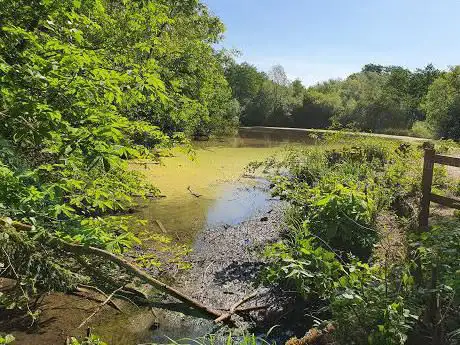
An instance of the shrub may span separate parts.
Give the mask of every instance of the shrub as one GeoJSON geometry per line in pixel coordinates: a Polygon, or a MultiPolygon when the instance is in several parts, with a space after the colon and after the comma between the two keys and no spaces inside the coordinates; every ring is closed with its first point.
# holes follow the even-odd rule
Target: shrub
{"type": "Polygon", "coordinates": [[[425,121],[415,121],[410,131],[410,135],[417,137],[422,138],[432,139],[436,137],[435,131],[429,123],[425,121]]]}
{"type": "Polygon", "coordinates": [[[367,257],[372,249],[377,239],[377,232],[371,228],[374,218],[374,201],[366,194],[355,187],[357,186],[345,186],[339,183],[331,183],[325,182],[310,190],[310,198],[305,207],[306,211],[305,213],[313,233],[321,238],[334,248],[342,251],[349,252],[362,257],[367,257]]]}
{"type": "Polygon", "coordinates": [[[414,304],[409,307],[407,297],[413,282],[406,269],[388,263],[383,267],[379,265],[369,265],[358,261],[354,261],[346,266],[347,273],[342,276],[336,283],[336,290],[331,300],[332,317],[339,325],[337,336],[342,344],[379,344],[383,345],[404,344],[418,317],[419,311],[414,304]]]}

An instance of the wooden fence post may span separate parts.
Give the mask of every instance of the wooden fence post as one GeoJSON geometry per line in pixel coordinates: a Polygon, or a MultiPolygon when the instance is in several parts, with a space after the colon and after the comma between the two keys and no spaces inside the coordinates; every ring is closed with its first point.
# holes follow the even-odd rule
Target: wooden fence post
{"type": "MultiPolygon", "coordinates": [[[[433,145],[428,142],[423,143],[424,151],[424,158],[422,180],[422,196],[420,206],[417,231],[420,233],[428,230],[428,226],[430,202],[430,197],[432,185],[433,178],[433,174],[435,151],[433,145]]],[[[415,284],[418,286],[421,286],[423,282],[423,277],[421,257],[415,252],[415,263],[416,265],[414,273],[415,284]]]]}
{"type": "Polygon", "coordinates": [[[426,231],[428,229],[428,225],[430,202],[430,197],[433,179],[433,174],[435,151],[433,145],[430,143],[424,143],[425,150],[424,153],[424,160],[422,182],[422,197],[420,206],[418,230],[420,232],[426,231]]]}
{"type": "MultiPolygon", "coordinates": [[[[420,232],[428,231],[429,227],[429,213],[431,197],[431,193],[433,178],[433,172],[436,153],[432,144],[426,142],[424,145],[424,161],[422,181],[422,197],[420,207],[418,230],[420,232]]],[[[437,263],[433,263],[431,270],[431,286],[432,292],[427,307],[427,316],[433,327],[433,336],[432,341],[433,345],[438,345],[441,343],[442,335],[442,325],[440,325],[439,294],[437,290],[438,274],[438,268],[437,263]]],[[[417,269],[415,279],[417,285],[421,285],[423,280],[421,262],[420,257],[417,260],[417,269]]]]}

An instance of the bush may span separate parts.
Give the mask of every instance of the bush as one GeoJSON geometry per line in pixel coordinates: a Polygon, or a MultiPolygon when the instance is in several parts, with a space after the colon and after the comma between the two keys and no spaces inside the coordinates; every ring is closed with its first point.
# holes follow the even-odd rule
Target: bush
{"type": "Polygon", "coordinates": [[[415,121],[410,131],[410,135],[417,137],[422,138],[432,139],[436,137],[435,131],[430,124],[426,121],[415,121]]]}
{"type": "Polygon", "coordinates": [[[348,187],[338,183],[331,184],[327,183],[323,183],[311,190],[311,198],[306,206],[307,210],[306,212],[307,222],[309,222],[313,233],[321,238],[334,248],[338,250],[352,253],[361,257],[368,257],[377,239],[377,232],[372,227],[374,219],[374,201],[367,195],[353,186],[348,187]]]}

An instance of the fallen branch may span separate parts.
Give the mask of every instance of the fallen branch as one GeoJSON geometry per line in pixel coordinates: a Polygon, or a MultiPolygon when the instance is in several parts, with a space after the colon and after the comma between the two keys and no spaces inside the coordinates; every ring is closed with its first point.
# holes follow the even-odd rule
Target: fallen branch
{"type": "MultiPolygon", "coordinates": [[[[208,307],[196,300],[186,295],[172,287],[152,277],[137,267],[130,263],[125,259],[107,251],[99,248],[74,244],[69,243],[52,235],[48,235],[49,244],[50,243],[66,251],[77,254],[89,255],[93,255],[112,262],[124,269],[132,275],[136,277],[160,291],[166,293],[179,300],[215,318],[219,318],[223,315],[216,310],[208,307]]],[[[0,219],[0,225],[4,224],[12,226],[16,229],[25,231],[34,228],[30,225],[0,219]]]]}
{"type": "Polygon", "coordinates": [[[257,291],[256,291],[251,294],[245,297],[233,305],[231,307],[228,313],[223,314],[219,317],[214,320],[215,323],[218,323],[226,320],[230,318],[235,312],[238,307],[255,297],[258,294],[257,291]]]}
{"type": "Polygon", "coordinates": [[[123,288],[123,286],[121,286],[121,287],[112,292],[106,299],[103,303],[100,304],[92,314],[88,317],[77,327],[78,329],[85,325],[88,321],[98,313],[112,298],[116,293],[117,292],[123,288]]]}
{"type": "Polygon", "coordinates": [[[199,194],[198,194],[192,191],[190,186],[188,186],[187,189],[191,194],[197,198],[201,197],[203,195],[199,194]]]}
{"type": "MultiPolygon", "coordinates": [[[[252,311],[268,309],[271,306],[269,305],[262,305],[260,306],[252,306],[243,308],[239,308],[235,309],[234,313],[244,313],[252,311]]],[[[231,309],[225,308],[227,309],[220,309],[219,307],[219,310],[225,311],[229,311],[231,309]]]]}
{"type": "Polygon", "coordinates": [[[221,313],[213,309],[208,307],[184,294],[183,293],[152,277],[126,260],[116,255],[102,249],[93,247],[71,244],[56,238],[52,238],[51,241],[65,250],[70,252],[97,256],[108,260],[115,263],[143,281],[161,291],[168,294],[181,301],[214,317],[220,317],[221,313]]]}

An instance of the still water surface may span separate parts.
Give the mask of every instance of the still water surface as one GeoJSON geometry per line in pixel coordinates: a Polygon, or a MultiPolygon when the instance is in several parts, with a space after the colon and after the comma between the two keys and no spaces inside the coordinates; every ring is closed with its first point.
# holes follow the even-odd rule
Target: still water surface
{"type": "Polygon", "coordinates": [[[156,232],[160,231],[156,224],[155,220],[159,220],[164,226],[169,234],[187,243],[192,243],[197,233],[204,228],[223,224],[234,225],[247,219],[266,204],[267,194],[255,186],[261,183],[259,179],[249,178],[245,173],[245,168],[250,162],[263,160],[273,155],[280,154],[285,146],[302,142],[306,144],[313,142],[308,133],[255,129],[240,130],[238,137],[194,143],[195,153],[193,157],[176,149],[173,157],[164,158],[161,165],[134,166],[133,169],[142,172],[148,181],[160,189],[164,198],[147,202],[139,213],[140,217],[149,220],[150,231],[156,232]],[[201,195],[197,197],[192,194],[201,195]]]}

